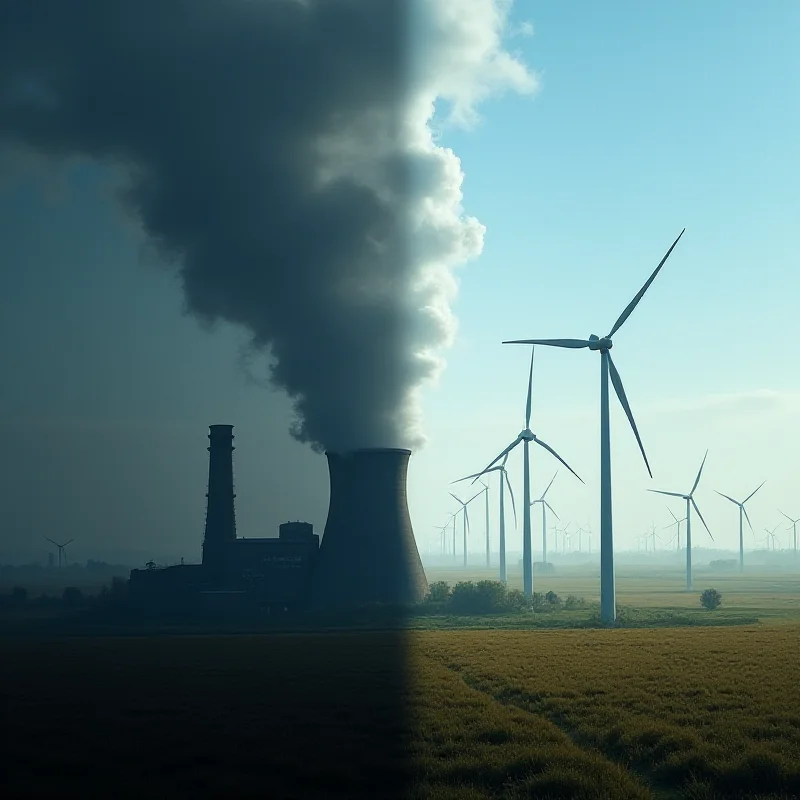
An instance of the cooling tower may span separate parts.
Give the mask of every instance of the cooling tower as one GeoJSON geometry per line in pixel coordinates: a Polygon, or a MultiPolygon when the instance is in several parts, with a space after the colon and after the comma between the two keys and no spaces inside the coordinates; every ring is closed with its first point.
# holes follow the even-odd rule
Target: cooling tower
{"type": "Polygon", "coordinates": [[[207,513],[203,545],[202,562],[208,578],[213,578],[220,575],[223,566],[224,550],[227,544],[236,538],[234,502],[232,453],[234,449],[233,440],[233,425],[212,425],[209,429],[209,476],[207,498],[207,513]]]}
{"type": "Polygon", "coordinates": [[[312,601],[315,608],[324,609],[350,607],[372,602],[403,604],[422,600],[427,592],[427,582],[414,537],[407,504],[406,481],[410,449],[364,449],[345,454],[327,453],[330,479],[330,496],[328,516],[318,557],[313,584],[312,601]]]}

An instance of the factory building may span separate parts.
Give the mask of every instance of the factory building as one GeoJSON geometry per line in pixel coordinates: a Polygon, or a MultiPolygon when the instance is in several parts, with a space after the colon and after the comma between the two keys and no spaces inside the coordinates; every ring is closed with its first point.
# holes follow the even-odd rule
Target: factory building
{"type": "Polygon", "coordinates": [[[330,505],[322,543],[309,522],[283,522],[277,537],[236,538],[233,468],[233,425],[211,425],[209,435],[209,474],[206,521],[201,564],[131,571],[130,598],[141,606],[197,609],[332,610],[376,602],[394,604],[420,601],[427,592],[427,582],[414,538],[406,500],[406,475],[410,451],[397,449],[365,449],[346,454],[327,453],[330,479],[330,505]]]}

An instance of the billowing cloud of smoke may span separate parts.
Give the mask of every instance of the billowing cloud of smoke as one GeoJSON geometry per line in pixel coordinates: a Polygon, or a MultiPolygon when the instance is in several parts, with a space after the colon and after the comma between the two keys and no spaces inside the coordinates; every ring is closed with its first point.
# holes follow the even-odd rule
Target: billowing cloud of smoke
{"type": "Polygon", "coordinates": [[[225,320],[244,326],[254,347],[271,354],[271,381],[290,395],[298,412],[294,435],[318,449],[419,445],[418,389],[441,370],[441,352],[452,340],[456,325],[450,307],[456,288],[452,268],[480,254],[484,229],[461,211],[461,166],[453,152],[437,145],[432,130],[435,105],[445,103],[452,121],[469,125],[481,100],[503,90],[531,91],[535,78],[502,45],[510,3],[497,0],[172,0],[28,0],[6,6],[0,19],[0,138],[53,157],[86,157],[125,168],[126,183],[120,198],[161,256],[180,272],[188,310],[206,321],[225,320]]]}

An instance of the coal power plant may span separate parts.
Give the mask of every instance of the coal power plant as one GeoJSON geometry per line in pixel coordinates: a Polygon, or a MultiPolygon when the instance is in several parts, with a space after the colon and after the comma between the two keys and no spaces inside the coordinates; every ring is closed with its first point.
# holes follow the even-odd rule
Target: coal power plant
{"type": "Polygon", "coordinates": [[[201,563],[132,570],[130,577],[130,599],[140,607],[193,610],[338,611],[370,604],[404,605],[422,600],[427,592],[427,582],[415,540],[407,504],[406,481],[411,450],[392,448],[360,449],[345,453],[326,453],[330,479],[329,511],[321,542],[310,523],[297,521],[280,524],[277,537],[251,538],[237,537],[233,469],[234,438],[232,425],[211,425],[209,431],[209,471],[206,520],[201,563]]]}

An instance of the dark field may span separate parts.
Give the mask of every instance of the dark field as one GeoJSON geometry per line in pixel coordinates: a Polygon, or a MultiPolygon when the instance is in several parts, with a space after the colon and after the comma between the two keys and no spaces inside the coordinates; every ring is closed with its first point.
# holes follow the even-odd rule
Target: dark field
{"type": "Polygon", "coordinates": [[[4,795],[116,796],[404,797],[787,798],[800,796],[800,626],[787,623],[773,626],[646,630],[373,632],[304,635],[6,638],[0,641],[0,668],[8,742],[0,789],[4,795]]]}

